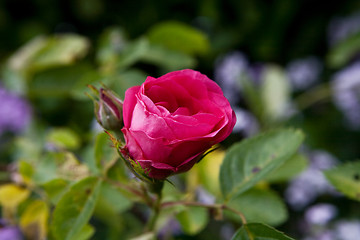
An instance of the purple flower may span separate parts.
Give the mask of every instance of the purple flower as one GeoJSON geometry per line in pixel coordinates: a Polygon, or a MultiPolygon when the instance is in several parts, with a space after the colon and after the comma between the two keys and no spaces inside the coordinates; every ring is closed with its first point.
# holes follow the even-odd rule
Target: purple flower
{"type": "Polygon", "coordinates": [[[174,218],[170,218],[167,223],[163,225],[158,234],[158,239],[169,239],[169,236],[175,236],[181,234],[182,232],[180,223],[174,218]]]}
{"type": "Polygon", "coordinates": [[[196,194],[198,202],[206,204],[214,204],[216,199],[216,197],[207,191],[202,187],[200,187],[196,189],[196,194]]]}
{"type": "Polygon", "coordinates": [[[3,240],[22,240],[24,239],[23,236],[18,227],[14,226],[7,225],[6,221],[2,219],[0,219],[0,239],[3,240]]]}
{"type": "Polygon", "coordinates": [[[243,76],[247,74],[248,66],[248,62],[245,56],[240,52],[232,52],[227,55],[223,58],[216,64],[215,73],[215,79],[218,83],[222,89],[225,96],[229,101],[231,105],[235,105],[239,98],[239,94],[241,91],[241,85],[240,80],[243,76]]]}
{"type": "Polygon", "coordinates": [[[305,218],[309,224],[325,225],[331,220],[337,215],[337,208],[333,205],[324,203],[320,203],[312,206],[306,210],[305,214],[305,218]]]}
{"type": "Polygon", "coordinates": [[[307,237],[302,240],[333,240],[338,238],[335,238],[335,234],[334,232],[330,230],[325,230],[327,231],[322,231],[318,233],[315,233],[314,236],[307,237]]]}
{"type": "Polygon", "coordinates": [[[309,154],[310,164],[307,170],[303,172],[297,177],[291,181],[288,187],[285,192],[286,199],[289,204],[294,208],[292,209],[300,210],[315,200],[319,195],[327,193],[335,193],[334,189],[327,181],[322,172],[323,170],[328,169],[336,165],[337,160],[331,155],[327,152],[317,150],[319,151],[314,151],[309,154]]]}
{"type": "Polygon", "coordinates": [[[28,103],[22,98],[0,87],[0,137],[3,133],[7,132],[20,133],[26,128],[30,121],[31,117],[31,109],[28,103]]]}
{"type": "Polygon", "coordinates": [[[259,125],[257,121],[257,120],[253,114],[243,109],[237,107],[233,107],[234,111],[236,115],[237,121],[234,127],[233,132],[240,132],[244,133],[245,136],[251,136],[255,134],[259,131],[259,125]]]}
{"type": "Polygon", "coordinates": [[[21,240],[23,239],[22,235],[20,231],[17,227],[5,227],[0,229],[0,239],[3,240],[21,240]]]}
{"type": "Polygon", "coordinates": [[[352,221],[339,221],[335,227],[335,232],[338,238],[336,239],[349,240],[358,240],[360,235],[360,221],[356,220],[352,221]]]}
{"type": "Polygon", "coordinates": [[[329,223],[328,221],[334,218],[336,214],[337,210],[333,205],[327,204],[317,204],[309,209],[306,213],[305,217],[309,224],[308,228],[304,230],[305,238],[302,239],[305,240],[358,240],[360,235],[360,220],[346,220],[342,219],[329,223]]]}
{"type": "Polygon", "coordinates": [[[317,58],[313,57],[306,57],[308,58],[298,59],[293,61],[288,64],[287,69],[287,73],[291,84],[293,89],[296,90],[304,90],[308,88],[316,82],[317,82],[322,69],[322,64],[317,58]]]}
{"type": "Polygon", "coordinates": [[[335,74],[332,83],[333,95],[333,99],[335,104],[343,113],[347,122],[347,126],[353,129],[357,129],[360,128],[360,61],[358,61],[335,74]]]}
{"type": "Polygon", "coordinates": [[[220,235],[222,238],[223,239],[232,239],[232,236],[235,234],[236,230],[235,228],[234,230],[234,226],[228,223],[222,225],[220,231],[220,235]]]}

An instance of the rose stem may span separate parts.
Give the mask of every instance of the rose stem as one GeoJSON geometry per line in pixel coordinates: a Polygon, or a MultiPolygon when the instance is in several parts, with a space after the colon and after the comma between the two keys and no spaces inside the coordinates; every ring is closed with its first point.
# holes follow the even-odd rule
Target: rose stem
{"type": "Polygon", "coordinates": [[[156,200],[152,206],[153,210],[152,214],[145,230],[148,231],[153,231],[155,228],[156,222],[160,213],[161,207],[162,193],[163,183],[164,185],[163,181],[155,183],[153,185],[149,184],[148,186],[150,191],[156,194],[157,196],[156,200]]]}

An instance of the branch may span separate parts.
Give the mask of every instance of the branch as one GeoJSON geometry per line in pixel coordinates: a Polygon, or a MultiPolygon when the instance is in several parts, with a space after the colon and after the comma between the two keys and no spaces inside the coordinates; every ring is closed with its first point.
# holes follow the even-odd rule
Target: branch
{"type": "Polygon", "coordinates": [[[161,205],[161,207],[165,207],[163,208],[170,207],[176,205],[181,205],[198,207],[202,207],[210,209],[224,209],[232,212],[238,215],[241,219],[243,225],[247,223],[246,219],[242,212],[239,211],[228,206],[224,204],[206,204],[197,202],[179,201],[175,201],[171,202],[166,202],[161,205]]]}

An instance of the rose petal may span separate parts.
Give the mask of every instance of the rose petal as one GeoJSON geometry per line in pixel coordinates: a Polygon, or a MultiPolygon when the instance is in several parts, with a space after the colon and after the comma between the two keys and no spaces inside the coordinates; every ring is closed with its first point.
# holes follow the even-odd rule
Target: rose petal
{"type": "Polygon", "coordinates": [[[165,117],[164,119],[169,127],[172,131],[177,139],[185,139],[198,136],[203,136],[211,133],[214,127],[221,119],[211,114],[203,113],[199,113],[192,116],[185,116],[181,115],[171,116],[171,118],[165,117]]]}
{"type": "Polygon", "coordinates": [[[210,92],[209,97],[210,102],[212,102],[221,108],[224,108],[229,111],[231,110],[231,107],[228,101],[227,100],[222,94],[211,93],[210,92]]]}
{"type": "Polygon", "coordinates": [[[162,76],[157,80],[162,81],[164,81],[177,83],[184,88],[190,93],[190,95],[198,99],[206,99],[207,97],[207,92],[200,89],[206,89],[206,85],[204,83],[208,81],[214,82],[205,75],[201,74],[200,72],[188,69],[184,69],[179,71],[171,72],[162,76]]]}
{"type": "Polygon", "coordinates": [[[182,115],[189,116],[190,114],[190,112],[188,108],[186,107],[180,107],[172,114],[173,116],[182,115]]]}
{"type": "Polygon", "coordinates": [[[168,145],[172,147],[172,150],[169,156],[169,159],[171,159],[171,163],[167,162],[173,166],[177,167],[181,166],[187,162],[192,160],[195,156],[197,156],[202,153],[208,149],[213,145],[209,142],[207,141],[203,142],[197,141],[182,141],[184,142],[179,142],[174,144],[168,145]]]}
{"type": "MultiPolygon", "coordinates": [[[[168,146],[168,140],[165,138],[153,138],[143,131],[130,129],[132,137],[133,137],[138,144],[138,146],[141,146],[141,150],[143,153],[143,158],[141,159],[149,159],[155,162],[159,162],[166,163],[169,159],[169,154],[170,156],[172,150],[170,146],[168,146]]],[[[129,151],[131,155],[135,155],[136,153],[131,151],[131,150],[136,151],[137,149],[135,148],[130,150],[130,148],[129,147],[129,151]]]]}
{"type": "Polygon", "coordinates": [[[175,111],[178,107],[177,99],[176,98],[174,94],[173,94],[168,90],[158,85],[154,85],[156,86],[152,86],[146,91],[146,95],[157,105],[159,105],[159,104],[165,107],[171,112],[175,111]]]}
{"type": "MultiPolygon", "coordinates": [[[[156,138],[160,136],[163,138],[171,139],[175,138],[174,134],[167,124],[163,117],[160,116],[156,114],[154,114],[146,110],[143,105],[139,104],[136,104],[133,111],[133,116],[130,127],[128,128],[132,131],[142,131],[144,132],[151,137],[156,138]]],[[[161,116],[161,113],[158,108],[157,112],[158,110],[161,116]]]]}
{"type": "Polygon", "coordinates": [[[134,108],[137,102],[137,100],[136,95],[140,88],[140,86],[136,86],[128,89],[125,93],[125,97],[123,105],[123,116],[124,126],[128,128],[129,127],[130,127],[133,111],[134,108]]]}
{"type": "Polygon", "coordinates": [[[165,103],[163,104],[166,106],[158,105],[157,106],[157,107],[161,113],[161,116],[165,117],[170,115],[170,113],[167,107],[166,108],[167,104],[165,103]]]}
{"type": "Polygon", "coordinates": [[[173,167],[166,164],[160,163],[154,163],[153,161],[149,160],[138,160],[138,161],[141,166],[145,171],[146,172],[148,172],[148,176],[152,178],[159,179],[165,179],[176,172],[176,168],[173,167]]]}
{"type": "Polygon", "coordinates": [[[198,108],[198,101],[195,100],[194,96],[191,95],[187,89],[175,82],[166,81],[162,81],[164,82],[158,84],[167,89],[167,91],[173,95],[176,99],[176,106],[171,106],[169,109],[170,112],[174,112],[178,107],[184,107],[188,108],[191,112],[196,112],[198,108]]]}
{"type": "Polygon", "coordinates": [[[124,128],[122,130],[124,137],[126,141],[126,145],[131,158],[134,159],[144,159],[144,157],[143,152],[141,148],[134,137],[133,137],[131,132],[128,129],[124,128]]]}

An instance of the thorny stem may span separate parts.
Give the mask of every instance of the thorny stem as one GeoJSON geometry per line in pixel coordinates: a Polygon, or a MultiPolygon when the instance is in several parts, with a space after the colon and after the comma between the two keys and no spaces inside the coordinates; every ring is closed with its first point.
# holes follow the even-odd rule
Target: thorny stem
{"type": "Polygon", "coordinates": [[[242,212],[239,211],[228,206],[224,204],[206,204],[197,202],[179,201],[176,201],[172,202],[166,202],[161,205],[163,208],[168,207],[176,205],[182,205],[189,206],[202,207],[210,209],[224,209],[232,212],[238,215],[241,219],[243,225],[247,223],[246,219],[242,212]]]}

